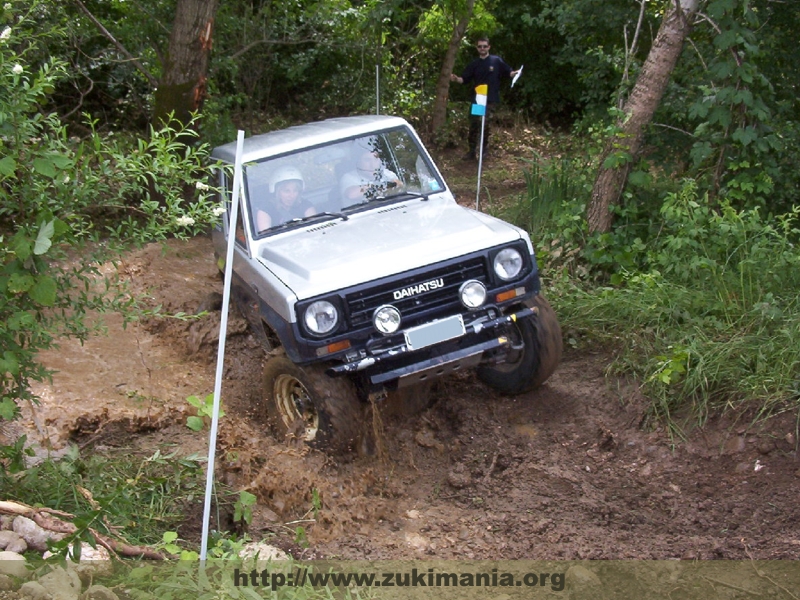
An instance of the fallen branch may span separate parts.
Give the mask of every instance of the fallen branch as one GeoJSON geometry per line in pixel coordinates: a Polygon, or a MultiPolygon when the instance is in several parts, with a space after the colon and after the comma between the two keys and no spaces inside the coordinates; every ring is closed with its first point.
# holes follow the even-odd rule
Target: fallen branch
{"type": "MultiPolygon", "coordinates": [[[[77,532],[78,528],[73,523],[66,521],[61,518],[75,518],[71,514],[47,508],[36,508],[23,504],[11,501],[0,501],[0,513],[22,516],[32,519],[39,527],[49,532],[69,535],[77,532]]],[[[134,546],[102,534],[91,528],[86,528],[94,537],[98,544],[110,551],[123,556],[144,558],[154,560],[164,560],[168,557],[164,553],[145,546],[134,546]]]]}

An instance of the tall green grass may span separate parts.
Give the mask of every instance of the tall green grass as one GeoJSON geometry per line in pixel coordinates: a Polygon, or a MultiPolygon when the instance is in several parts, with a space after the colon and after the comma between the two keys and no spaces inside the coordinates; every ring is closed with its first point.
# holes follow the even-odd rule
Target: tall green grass
{"type": "Polygon", "coordinates": [[[573,225],[568,233],[572,235],[578,235],[583,202],[590,189],[585,169],[573,159],[565,158],[550,160],[536,158],[529,161],[523,171],[526,185],[526,193],[516,202],[504,208],[502,214],[505,219],[527,230],[535,240],[550,240],[561,237],[553,232],[562,228],[571,220],[573,225]]]}
{"type": "Polygon", "coordinates": [[[530,231],[538,247],[548,293],[565,330],[583,331],[592,342],[616,349],[615,369],[637,375],[652,403],[652,415],[673,422],[680,415],[701,423],[712,413],[729,410],[748,411],[758,419],[784,410],[800,410],[800,233],[800,208],[781,216],[764,215],[757,209],[738,210],[723,202],[713,205],[691,180],[684,182],[679,191],[665,194],[659,213],[631,228],[620,228],[611,234],[587,238],[583,210],[588,196],[585,176],[564,160],[544,166],[536,165],[528,174],[528,195],[503,215],[530,231]],[[574,257],[570,265],[564,257],[574,257]]]}

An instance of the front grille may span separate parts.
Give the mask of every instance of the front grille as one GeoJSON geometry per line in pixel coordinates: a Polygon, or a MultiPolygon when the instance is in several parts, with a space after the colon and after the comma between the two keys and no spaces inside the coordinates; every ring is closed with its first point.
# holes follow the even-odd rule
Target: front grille
{"type": "Polygon", "coordinates": [[[461,306],[458,291],[463,282],[473,279],[479,280],[489,287],[484,256],[477,256],[461,262],[431,270],[426,270],[401,278],[373,285],[366,288],[348,293],[345,297],[351,328],[357,329],[370,324],[375,309],[382,305],[390,304],[399,309],[403,319],[403,328],[413,325],[417,319],[439,312],[451,311],[461,306]],[[393,292],[440,279],[444,282],[440,287],[399,299],[394,298],[393,292]]]}

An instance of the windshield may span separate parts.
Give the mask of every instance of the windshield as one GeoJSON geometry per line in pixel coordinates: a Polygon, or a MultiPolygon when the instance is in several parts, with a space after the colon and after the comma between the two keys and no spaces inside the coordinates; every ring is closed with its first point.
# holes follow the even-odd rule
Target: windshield
{"type": "Polygon", "coordinates": [[[321,146],[268,160],[244,164],[244,190],[250,206],[251,224],[256,238],[314,217],[343,217],[364,207],[370,202],[398,200],[411,196],[424,196],[444,189],[444,185],[413,138],[405,128],[389,131],[321,146]]]}

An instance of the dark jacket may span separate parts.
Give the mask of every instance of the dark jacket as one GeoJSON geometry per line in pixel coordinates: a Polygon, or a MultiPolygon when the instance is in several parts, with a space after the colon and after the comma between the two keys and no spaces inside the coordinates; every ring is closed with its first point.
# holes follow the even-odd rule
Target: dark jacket
{"type": "Polygon", "coordinates": [[[485,58],[477,58],[468,64],[464,70],[461,76],[465,85],[471,85],[472,89],[472,102],[475,103],[475,95],[474,88],[478,85],[484,84],[488,85],[487,101],[490,103],[500,103],[500,81],[502,77],[510,77],[512,69],[503,59],[495,55],[490,55],[485,58]]]}

